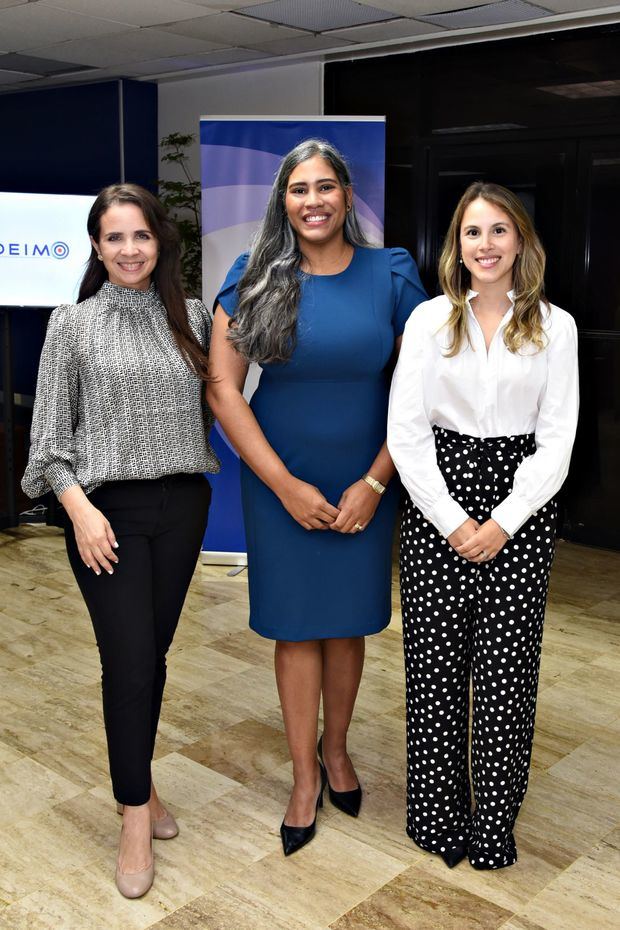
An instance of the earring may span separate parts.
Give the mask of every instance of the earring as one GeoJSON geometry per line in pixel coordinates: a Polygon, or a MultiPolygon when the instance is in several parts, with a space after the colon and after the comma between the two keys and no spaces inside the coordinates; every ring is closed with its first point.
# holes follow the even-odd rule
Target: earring
{"type": "Polygon", "coordinates": [[[459,264],[462,265],[463,263],[463,259],[461,258],[463,257],[459,258],[459,264]]]}
{"type": "Polygon", "coordinates": [[[99,261],[103,261],[103,258],[101,253],[97,253],[97,257],[99,261]]]}

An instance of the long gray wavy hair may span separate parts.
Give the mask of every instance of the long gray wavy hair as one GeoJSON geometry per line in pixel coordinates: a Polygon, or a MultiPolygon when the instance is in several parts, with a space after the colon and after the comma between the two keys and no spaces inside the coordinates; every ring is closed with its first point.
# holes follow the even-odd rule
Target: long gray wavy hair
{"type": "MultiPolygon", "coordinates": [[[[343,189],[350,189],[352,185],[349,169],[342,155],[328,142],[317,139],[308,139],[299,144],[284,157],[275,179],[265,215],[252,244],[246,269],[238,285],[239,304],[230,321],[229,337],[234,346],[247,360],[261,363],[284,362],[290,358],[296,344],[297,316],[301,290],[300,268],[302,257],[296,236],[289,222],[285,206],[285,199],[290,175],[299,164],[315,156],[325,159],[332,167],[343,189]]],[[[345,241],[354,246],[366,246],[370,244],[362,230],[353,205],[346,215],[343,231],[345,241]]]]}

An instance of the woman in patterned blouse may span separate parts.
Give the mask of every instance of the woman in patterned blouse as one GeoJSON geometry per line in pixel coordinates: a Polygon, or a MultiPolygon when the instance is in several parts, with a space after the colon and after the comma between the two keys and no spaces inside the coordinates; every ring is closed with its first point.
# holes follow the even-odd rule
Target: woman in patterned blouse
{"type": "Polygon", "coordinates": [[[212,420],[204,398],[211,318],[201,301],[185,299],[180,274],[180,246],[177,230],[153,195],[134,184],[106,187],[96,199],[87,221],[92,250],[76,305],[59,306],[52,314],[42,355],[33,417],[31,457],[21,486],[32,498],[53,490],[67,513],[66,542],[70,563],[91,616],[101,659],[104,714],[113,790],[123,820],[116,874],[117,887],[126,897],[140,897],[153,882],[152,838],[169,839],[179,833],[176,823],[160,802],[151,778],[151,763],[166,674],[166,658],[195,565],[207,519],[211,490],[203,474],[220,468],[207,439],[212,420]]]}

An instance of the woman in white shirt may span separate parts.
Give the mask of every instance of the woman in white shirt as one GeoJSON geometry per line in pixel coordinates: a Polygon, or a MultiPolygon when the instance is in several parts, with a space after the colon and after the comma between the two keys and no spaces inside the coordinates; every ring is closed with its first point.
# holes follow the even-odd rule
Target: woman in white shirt
{"type": "Polygon", "coordinates": [[[547,301],[543,291],[545,255],[532,223],[517,196],[495,184],[476,182],[467,189],[455,210],[438,267],[443,295],[420,305],[408,320],[391,392],[387,444],[408,494],[401,535],[401,588],[407,691],[408,790],[407,833],[421,848],[440,854],[451,868],[466,856],[477,869],[495,869],[513,864],[518,859],[512,830],[526,792],[533,734],[540,651],[549,574],[554,550],[556,510],[554,499],[567,474],[578,414],[577,335],[573,317],[547,301]],[[471,737],[471,769],[475,806],[472,814],[468,764],[469,677],[473,680],[473,719],[471,737]]]}

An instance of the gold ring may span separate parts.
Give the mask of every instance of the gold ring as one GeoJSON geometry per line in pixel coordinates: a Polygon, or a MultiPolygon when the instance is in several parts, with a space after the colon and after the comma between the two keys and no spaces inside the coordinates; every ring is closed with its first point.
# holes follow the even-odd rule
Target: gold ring
{"type": "Polygon", "coordinates": [[[360,524],[356,522],[354,525],[354,528],[359,531],[361,531],[363,530],[363,526],[360,524]]]}

